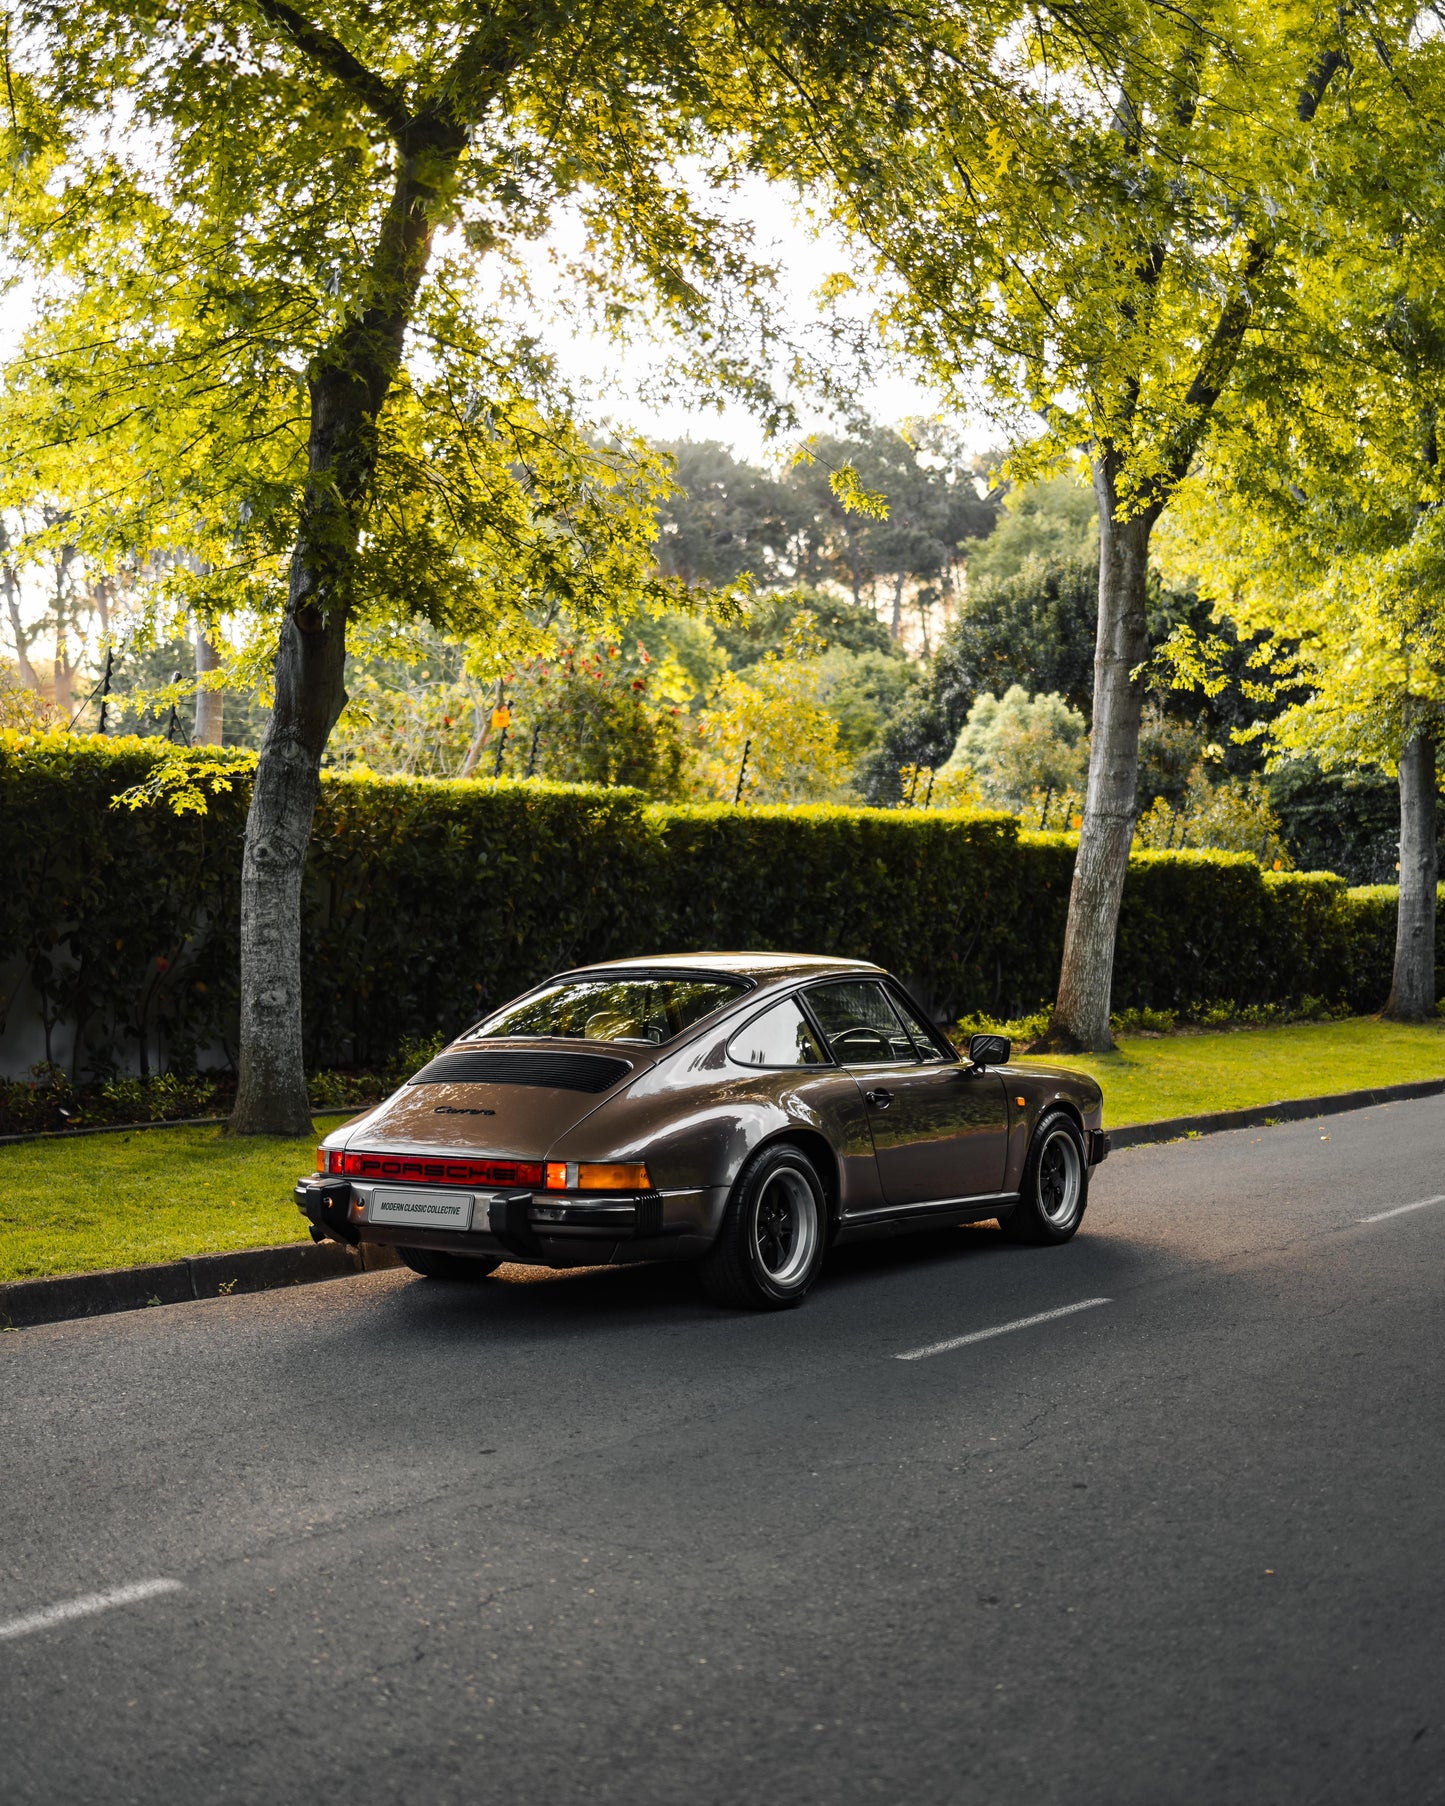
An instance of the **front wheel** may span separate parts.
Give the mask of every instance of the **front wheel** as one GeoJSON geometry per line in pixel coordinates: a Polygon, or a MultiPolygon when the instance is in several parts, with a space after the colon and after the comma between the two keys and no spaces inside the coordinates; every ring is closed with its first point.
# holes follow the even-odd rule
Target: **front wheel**
{"type": "Polygon", "coordinates": [[[442,1250],[402,1247],[397,1247],[396,1252],[401,1261],[414,1272],[427,1278],[475,1283],[487,1279],[503,1262],[493,1257],[461,1255],[442,1250]]]}
{"type": "Polygon", "coordinates": [[[1060,1110],[1046,1113],[1037,1126],[1025,1165],[1020,1202],[1002,1223],[1005,1234],[1013,1241],[1038,1245],[1056,1245],[1070,1240],[1079,1227],[1087,1203],[1088,1169],[1082,1135],[1072,1117],[1060,1110]]]}
{"type": "Polygon", "coordinates": [[[716,1243],[698,1265],[703,1289],[715,1302],[732,1307],[765,1310],[787,1309],[800,1303],[815,1280],[823,1260],[825,1212],[823,1188],[811,1160],[795,1147],[774,1145],[763,1149],[746,1164],[733,1188],[716,1243]]]}

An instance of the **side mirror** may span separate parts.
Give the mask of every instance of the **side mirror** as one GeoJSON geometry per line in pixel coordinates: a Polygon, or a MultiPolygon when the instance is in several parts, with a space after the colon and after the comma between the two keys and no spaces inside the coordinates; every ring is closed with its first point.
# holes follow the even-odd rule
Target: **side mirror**
{"type": "Polygon", "coordinates": [[[980,1068],[1007,1064],[1011,1057],[1012,1049],[1009,1037],[988,1033],[979,1033],[971,1036],[968,1046],[968,1057],[973,1065],[980,1068]]]}

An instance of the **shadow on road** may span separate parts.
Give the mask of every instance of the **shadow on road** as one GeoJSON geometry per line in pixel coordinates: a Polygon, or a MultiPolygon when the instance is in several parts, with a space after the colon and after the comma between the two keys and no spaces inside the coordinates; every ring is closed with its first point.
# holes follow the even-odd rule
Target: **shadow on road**
{"type": "MultiPolygon", "coordinates": [[[[691,1264],[656,1263],[563,1270],[507,1265],[481,1284],[459,1284],[390,1273],[376,1290],[374,1327],[451,1339],[459,1332],[508,1341],[520,1335],[612,1337],[637,1330],[687,1324],[759,1324],[758,1315],[725,1310],[705,1299],[691,1264]]],[[[1001,1307],[1044,1308],[1056,1302],[1060,1287],[1098,1289],[1133,1284],[1143,1253],[1118,1236],[1090,1239],[1086,1233],[1061,1249],[1027,1248],[1006,1241],[995,1223],[899,1235],[850,1245],[831,1251],[815,1291],[801,1308],[801,1315],[831,1317],[840,1303],[850,1316],[861,1308],[889,1316],[917,1301],[919,1285],[953,1291],[959,1281],[978,1281],[959,1293],[959,1304],[998,1300],[1001,1307]]],[[[774,1322],[798,1321],[797,1312],[773,1317],[774,1322]]]]}

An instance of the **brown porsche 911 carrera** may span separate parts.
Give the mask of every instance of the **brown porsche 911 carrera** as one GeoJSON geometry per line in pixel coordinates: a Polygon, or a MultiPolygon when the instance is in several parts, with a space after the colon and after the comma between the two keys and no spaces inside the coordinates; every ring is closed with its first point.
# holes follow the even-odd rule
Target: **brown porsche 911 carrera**
{"type": "Polygon", "coordinates": [[[561,1267],[662,1259],[695,1261],[708,1294],[724,1304],[770,1310],[799,1304],[815,1280],[829,1245],[867,1235],[995,1218],[1015,1241],[1057,1245],[1074,1236],[1086,1208],[1090,1170],[1107,1156],[1100,1087],[1079,1072],[1012,1066],[1007,1038],[976,1034],[962,1058],[897,981],[872,964],[816,956],[759,953],[671,956],[615,962],[565,973],[543,983],[468,1030],[384,1103],[328,1136],[295,1196],[316,1237],[390,1244],[416,1273],[442,1280],[482,1280],[506,1260],[561,1267]]]}

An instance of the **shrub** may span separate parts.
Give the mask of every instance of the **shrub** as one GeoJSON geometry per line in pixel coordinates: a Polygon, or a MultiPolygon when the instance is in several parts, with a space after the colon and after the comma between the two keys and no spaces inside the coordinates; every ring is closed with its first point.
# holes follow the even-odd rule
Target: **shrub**
{"type": "MultiPolygon", "coordinates": [[[[490,1007],[558,967],[647,952],[739,948],[816,951],[873,960],[900,973],[938,1017],[1014,1022],[1048,1005],[1056,982],[1077,837],[1067,833],[1021,833],[1015,817],[966,811],[650,805],[635,791],[504,780],[459,782],[325,773],[309,864],[302,925],[308,1068],[365,1070],[382,1085],[425,1057],[406,1041],[455,1033],[490,1007]]],[[[249,782],[248,756],[136,740],[0,733],[0,967],[11,1008],[29,979],[57,1053],[79,1042],[70,1070],[107,1079],[126,1066],[184,1075],[234,1048],[240,851],[249,782]],[[178,790],[212,793],[204,810],[111,807],[129,789],[178,790]]],[[[1124,895],[1113,1002],[1116,1012],[1164,1012],[1188,1020],[1226,1000],[1233,1021],[1246,1011],[1377,1009],[1389,990],[1396,902],[1393,887],[1350,891],[1333,874],[1264,872],[1245,854],[1153,851],[1133,857],[1124,895]]],[[[54,1119],[53,1075],[29,1103],[17,1091],[7,1110],[54,1119]]]]}
{"type": "Polygon", "coordinates": [[[743,809],[714,805],[649,811],[657,838],[658,944],[669,950],[748,948],[813,951],[873,960],[908,978],[928,1006],[944,1010],[970,995],[1007,1000],[1013,972],[1010,949],[1024,904],[1015,820],[1002,814],[868,810],[831,806],[743,809]]]}
{"type": "Polygon", "coordinates": [[[1157,797],[1152,807],[1139,818],[1136,830],[1136,846],[1167,850],[1177,840],[1179,849],[1186,847],[1251,853],[1262,866],[1288,868],[1293,864],[1283,841],[1281,826],[1271,807],[1265,782],[1259,777],[1226,778],[1216,783],[1200,766],[1192,776],[1178,808],[1164,796],[1157,797]]]}
{"type": "MultiPolygon", "coordinates": [[[[57,1027],[74,1032],[73,1067],[105,1073],[138,1049],[141,1074],[168,1064],[186,1071],[200,1046],[225,1035],[236,1008],[236,916],[247,787],[219,792],[205,812],[110,808],[119,793],[143,783],[167,762],[168,748],[154,740],[54,734],[0,734],[0,966],[20,961],[39,1000],[49,1056],[57,1027]]],[[[192,774],[227,767],[235,755],[198,748],[172,763],[192,774]]],[[[17,973],[3,991],[13,1003],[17,973]]]]}
{"type": "Polygon", "coordinates": [[[1013,685],[1000,698],[986,692],[973,703],[950,758],[941,769],[941,777],[960,771],[970,773],[989,802],[1015,810],[1024,806],[1038,792],[1071,790],[1083,785],[1088,759],[1087,722],[1083,714],[1070,708],[1063,697],[1055,693],[1032,695],[1020,685],[1013,685]]]}

